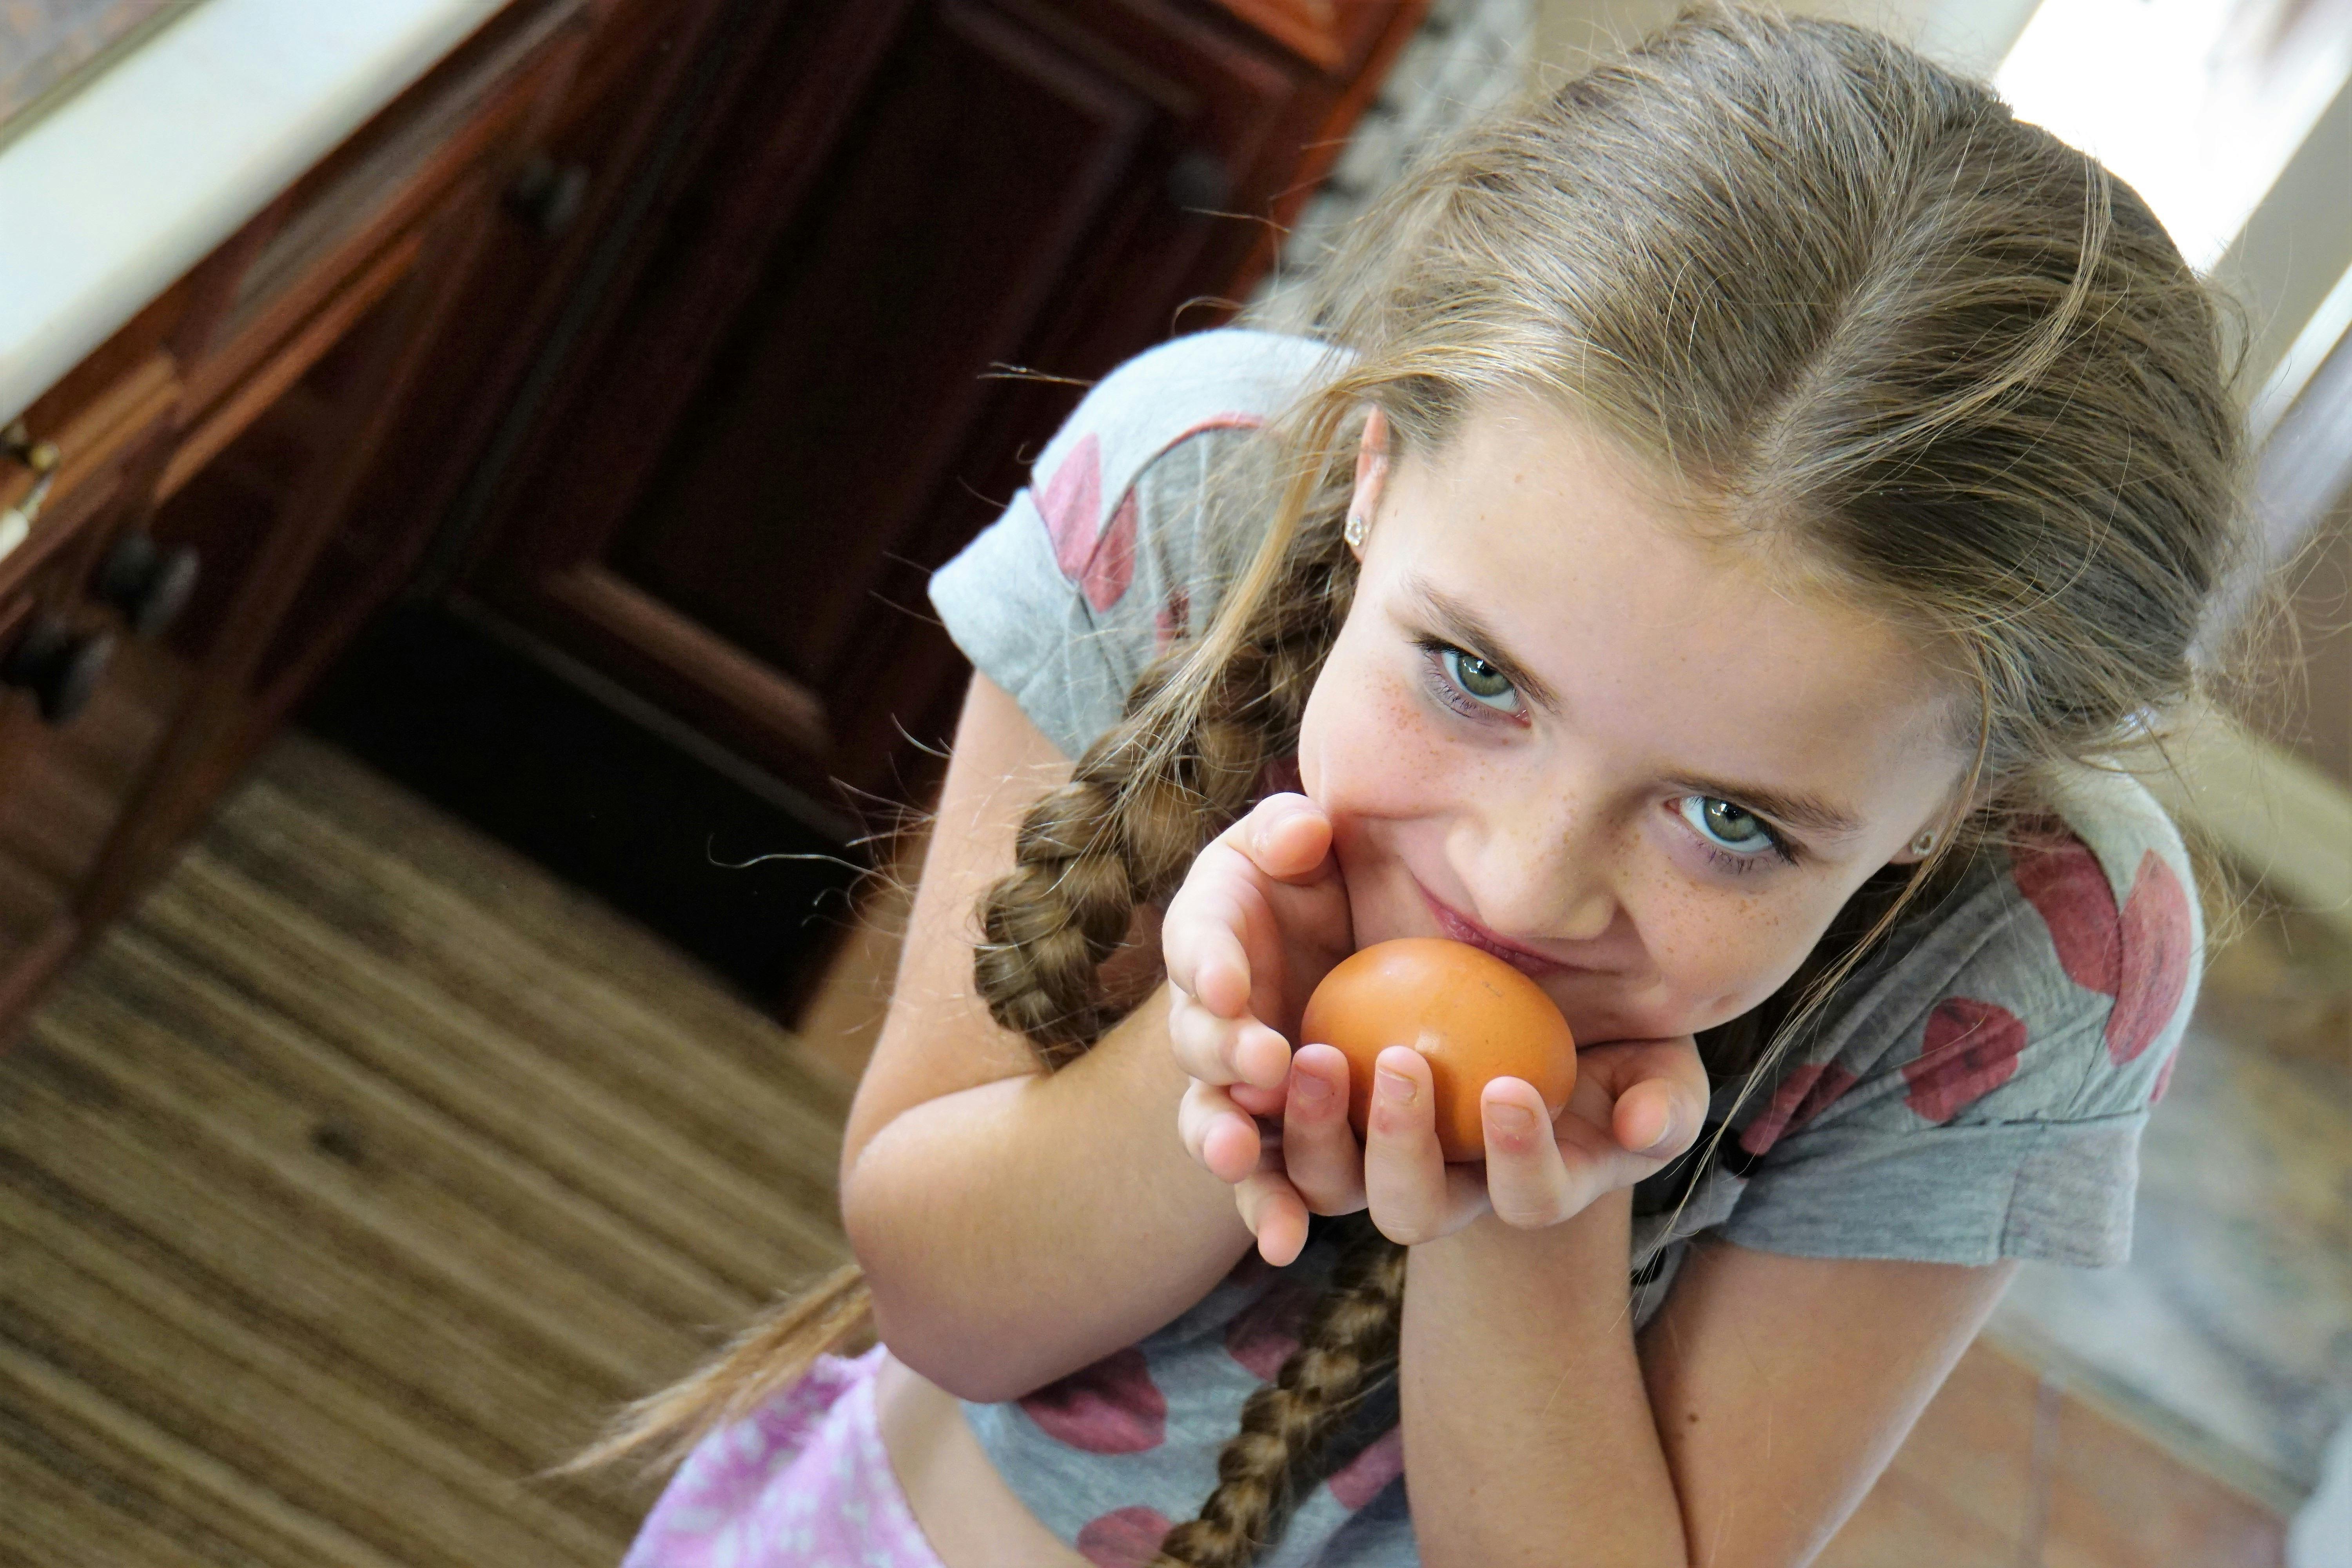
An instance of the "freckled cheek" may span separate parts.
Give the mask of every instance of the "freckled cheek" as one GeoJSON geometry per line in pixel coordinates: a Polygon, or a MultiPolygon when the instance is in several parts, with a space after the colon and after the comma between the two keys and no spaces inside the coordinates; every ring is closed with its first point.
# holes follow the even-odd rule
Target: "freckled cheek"
{"type": "Polygon", "coordinates": [[[1798,917],[1779,901],[1759,897],[1713,895],[1694,888],[1679,898],[1661,900],[1643,922],[1645,943],[1667,987],[1691,1016],[1684,1026],[1696,1029],[1727,1021],[1761,1003],[1790,975],[1820,936],[1825,922],[1798,917]]]}
{"type": "Polygon", "coordinates": [[[1407,817],[1440,810],[1451,793],[1456,761],[1421,696],[1392,677],[1348,668],[1334,659],[1313,692],[1302,725],[1299,763],[1306,791],[1333,814],[1380,818],[1407,817]]]}

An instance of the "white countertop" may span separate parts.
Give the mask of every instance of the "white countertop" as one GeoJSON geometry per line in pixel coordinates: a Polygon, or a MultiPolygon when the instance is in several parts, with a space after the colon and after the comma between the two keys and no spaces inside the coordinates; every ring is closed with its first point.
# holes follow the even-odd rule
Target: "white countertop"
{"type": "Polygon", "coordinates": [[[0,149],[0,422],[13,417],[309,168],[498,12],[505,0],[187,0],[188,11],[0,149]]]}

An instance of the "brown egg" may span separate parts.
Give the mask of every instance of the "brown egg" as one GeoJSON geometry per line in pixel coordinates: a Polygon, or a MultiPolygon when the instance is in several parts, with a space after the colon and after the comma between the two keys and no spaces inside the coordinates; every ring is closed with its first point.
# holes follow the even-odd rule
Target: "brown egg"
{"type": "Polygon", "coordinates": [[[1380,942],[1358,952],[1333,968],[1312,994],[1301,1020],[1301,1043],[1328,1043],[1346,1054],[1350,1065],[1350,1117],[1360,1138],[1367,1129],[1376,1056],[1391,1044],[1412,1047],[1428,1058],[1434,1087],[1436,1130],[1444,1156],[1450,1162],[1479,1161],[1486,1156],[1480,1105],[1484,1086],[1496,1077],[1518,1077],[1535,1086],[1554,1119],[1565,1106],[1577,1079],[1575,1043],[1561,1013],[1532,979],[1481,949],[1442,938],[1406,938],[1380,942]]]}

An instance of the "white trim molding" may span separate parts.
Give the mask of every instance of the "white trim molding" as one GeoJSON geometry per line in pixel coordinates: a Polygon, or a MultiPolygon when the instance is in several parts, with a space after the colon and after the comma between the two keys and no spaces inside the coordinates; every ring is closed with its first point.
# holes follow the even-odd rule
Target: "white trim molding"
{"type": "Polygon", "coordinates": [[[2308,761],[2224,717],[2213,714],[2184,726],[2168,747],[2174,767],[2149,771],[2145,781],[2186,828],[2201,833],[2239,867],[2285,902],[2314,914],[2352,940],[2352,791],[2308,761]]]}

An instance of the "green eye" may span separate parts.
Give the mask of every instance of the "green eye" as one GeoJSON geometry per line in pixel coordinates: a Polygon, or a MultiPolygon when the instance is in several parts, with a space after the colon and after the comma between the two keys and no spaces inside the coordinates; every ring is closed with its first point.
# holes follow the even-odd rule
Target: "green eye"
{"type": "Polygon", "coordinates": [[[1509,679],[1486,660],[1457,649],[1448,648],[1444,655],[1445,673],[1463,691],[1485,704],[1507,711],[1517,710],[1516,690],[1509,679]]]}
{"type": "Polygon", "coordinates": [[[1717,797],[1694,795],[1683,798],[1680,811],[1686,821],[1714,846],[1738,855],[1760,854],[1776,848],[1775,840],[1759,818],[1732,802],[1717,797]]]}

